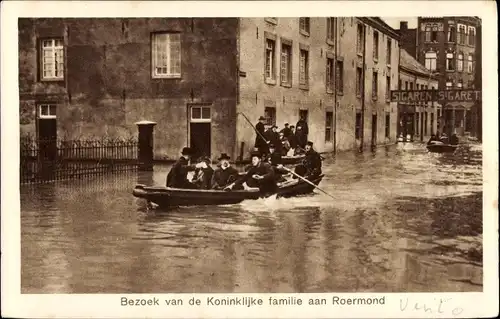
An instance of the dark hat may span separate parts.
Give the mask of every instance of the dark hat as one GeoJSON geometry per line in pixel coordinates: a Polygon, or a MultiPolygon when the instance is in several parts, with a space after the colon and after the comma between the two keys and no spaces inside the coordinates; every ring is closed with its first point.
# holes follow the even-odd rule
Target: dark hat
{"type": "Polygon", "coordinates": [[[221,160],[228,160],[231,158],[225,153],[221,153],[220,157],[218,158],[219,162],[221,160]]]}
{"type": "Polygon", "coordinates": [[[290,123],[285,123],[284,126],[288,126],[289,124],[290,123]]]}
{"type": "Polygon", "coordinates": [[[262,116],[260,116],[259,118],[259,122],[261,120],[267,120],[262,116]]]}
{"type": "Polygon", "coordinates": [[[276,125],[274,125],[270,128],[278,128],[278,126],[276,125]]]}
{"type": "Polygon", "coordinates": [[[313,142],[309,141],[308,140],[307,145],[308,145],[312,147],[313,146],[313,142]]]}
{"type": "Polygon", "coordinates": [[[182,150],[181,154],[184,155],[192,155],[193,153],[192,149],[188,147],[184,147],[182,150]]]}
{"type": "Polygon", "coordinates": [[[210,157],[206,156],[204,156],[200,158],[200,162],[204,162],[208,164],[211,164],[211,160],[210,157]]]}
{"type": "Polygon", "coordinates": [[[251,157],[256,157],[260,158],[261,157],[261,153],[258,151],[252,151],[250,154],[251,157]]]}

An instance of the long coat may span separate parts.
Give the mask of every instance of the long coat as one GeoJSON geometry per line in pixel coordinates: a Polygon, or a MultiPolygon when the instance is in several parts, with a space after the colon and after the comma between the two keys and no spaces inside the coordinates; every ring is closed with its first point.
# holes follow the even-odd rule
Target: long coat
{"type": "Polygon", "coordinates": [[[187,179],[187,175],[189,171],[195,171],[195,166],[189,164],[188,159],[181,157],[172,167],[167,175],[166,184],[167,187],[180,188],[193,188],[193,184],[187,179]]]}
{"type": "Polygon", "coordinates": [[[231,167],[229,167],[225,169],[220,168],[216,169],[212,177],[211,184],[211,188],[214,189],[222,189],[224,188],[236,180],[239,176],[239,172],[234,168],[230,166],[231,167]]]}
{"type": "Polygon", "coordinates": [[[296,128],[300,126],[302,129],[302,130],[306,136],[307,136],[309,132],[308,127],[308,126],[307,122],[301,119],[297,122],[296,127],[296,128]]]}
{"type": "Polygon", "coordinates": [[[266,146],[268,146],[267,145],[266,141],[261,137],[264,136],[265,138],[265,127],[263,123],[260,122],[255,126],[256,130],[261,134],[256,133],[255,146],[255,148],[258,148],[259,150],[266,146]]]}
{"type": "Polygon", "coordinates": [[[246,182],[251,187],[259,187],[260,191],[266,193],[275,191],[277,186],[276,181],[276,177],[273,169],[270,164],[265,162],[261,162],[258,166],[252,166],[246,173],[246,174],[238,179],[235,186],[239,186],[246,182]],[[263,177],[263,179],[257,180],[252,177],[255,174],[263,177]]]}

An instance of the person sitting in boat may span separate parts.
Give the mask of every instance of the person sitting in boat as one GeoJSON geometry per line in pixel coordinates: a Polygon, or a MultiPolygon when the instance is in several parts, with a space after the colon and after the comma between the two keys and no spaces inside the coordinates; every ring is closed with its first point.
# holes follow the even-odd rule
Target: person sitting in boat
{"type": "Polygon", "coordinates": [[[435,134],[432,134],[430,138],[427,143],[427,145],[435,144],[437,143],[441,143],[441,142],[437,137],[435,134]]]}
{"type": "Polygon", "coordinates": [[[196,188],[203,189],[210,189],[211,185],[212,175],[213,177],[214,172],[213,168],[211,166],[211,161],[209,157],[204,157],[200,159],[199,164],[195,171],[195,174],[193,178],[192,183],[198,187],[196,188]]]}
{"type": "Polygon", "coordinates": [[[218,158],[219,162],[219,166],[215,171],[212,177],[211,184],[211,189],[219,190],[223,189],[227,186],[234,182],[239,176],[239,172],[235,168],[231,167],[230,162],[229,163],[230,157],[226,153],[222,153],[220,157],[218,158]]]}
{"type": "Polygon", "coordinates": [[[291,149],[291,146],[289,141],[287,137],[283,137],[281,141],[282,147],[282,151],[285,156],[288,155],[291,149]]]}
{"type": "Polygon", "coordinates": [[[279,132],[284,134],[282,135],[287,138],[289,138],[289,137],[292,133],[290,126],[289,128],[289,123],[285,123],[284,126],[284,128],[279,132]]]}
{"type": "Polygon", "coordinates": [[[459,143],[459,139],[457,135],[458,134],[453,134],[450,139],[450,144],[453,145],[458,145],[459,143]]]}
{"type": "Polygon", "coordinates": [[[296,153],[297,154],[305,149],[305,146],[307,142],[307,136],[302,127],[301,126],[297,126],[296,132],[295,134],[297,142],[296,153]]]}
{"type": "Polygon", "coordinates": [[[282,161],[282,157],[281,153],[277,150],[273,144],[269,144],[269,149],[270,153],[267,159],[267,162],[270,163],[274,171],[275,176],[277,181],[282,183],[285,179],[283,178],[283,174],[289,173],[283,168],[282,161]]]}
{"type": "Polygon", "coordinates": [[[313,142],[308,141],[305,147],[305,157],[301,164],[295,167],[295,173],[306,178],[314,177],[320,175],[322,172],[322,162],[320,154],[313,149],[313,142]]]}
{"type": "Polygon", "coordinates": [[[166,184],[167,187],[177,188],[196,189],[197,187],[196,185],[190,182],[187,178],[188,172],[195,171],[197,167],[202,167],[202,164],[192,165],[188,164],[193,153],[191,148],[185,146],[182,150],[180,159],[174,164],[167,175],[166,184]]]}
{"type": "Polygon", "coordinates": [[[442,134],[439,140],[445,144],[448,144],[449,140],[447,135],[446,133],[442,133],[442,134]]]}
{"type": "Polygon", "coordinates": [[[262,161],[262,157],[260,153],[255,151],[251,153],[252,163],[252,167],[241,177],[233,183],[225,188],[225,190],[240,189],[242,188],[246,190],[250,188],[258,187],[261,192],[265,194],[271,194],[275,192],[277,187],[274,171],[272,167],[269,163],[262,161]]]}

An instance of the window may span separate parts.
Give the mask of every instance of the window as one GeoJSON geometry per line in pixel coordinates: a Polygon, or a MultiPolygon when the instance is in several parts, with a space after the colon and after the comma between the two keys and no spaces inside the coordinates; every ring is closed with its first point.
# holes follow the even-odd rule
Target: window
{"type": "Polygon", "coordinates": [[[179,78],[181,75],[181,44],[180,33],[154,33],[152,37],[152,56],[153,78],[179,78]]]}
{"type": "Polygon", "coordinates": [[[438,26],[434,24],[427,24],[425,27],[425,42],[437,42],[438,26]]]}
{"type": "Polygon", "coordinates": [[[467,65],[468,74],[469,73],[473,73],[473,57],[470,53],[467,58],[468,58],[467,65]]]}
{"type": "Polygon", "coordinates": [[[306,34],[309,35],[310,29],[310,18],[299,18],[299,27],[301,32],[306,34]]]}
{"type": "Polygon", "coordinates": [[[211,118],[211,110],[210,106],[192,106],[191,109],[191,122],[210,122],[211,118]]]}
{"type": "Polygon", "coordinates": [[[461,88],[459,89],[463,88],[463,80],[461,79],[460,78],[457,82],[457,88],[461,88]]]}
{"type": "Polygon", "coordinates": [[[55,104],[39,104],[38,107],[38,117],[47,119],[50,118],[56,118],[56,110],[57,108],[55,104]]]}
{"type": "Polygon", "coordinates": [[[281,84],[285,86],[291,86],[291,74],[292,76],[291,64],[292,54],[291,45],[283,44],[282,43],[281,58],[281,84]]]}
{"type": "Polygon", "coordinates": [[[274,81],[276,77],[275,70],[275,41],[270,39],[266,39],[266,50],[265,71],[265,79],[269,81],[274,81]]]}
{"type": "Polygon", "coordinates": [[[378,93],[378,73],[374,71],[373,73],[372,82],[372,97],[375,101],[377,99],[378,93]]]}
{"type": "Polygon", "coordinates": [[[334,41],[335,27],[335,18],[327,18],[327,40],[330,41],[334,41]]]}
{"type": "Polygon", "coordinates": [[[343,71],[344,73],[343,65],[343,61],[337,60],[336,63],[336,85],[337,93],[339,94],[343,94],[343,71]]]}
{"type": "Polygon", "coordinates": [[[387,65],[391,65],[392,47],[391,48],[392,44],[391,38],[390,40],[388,37],[387,41],[386,54],[386,63],[387,65]]]}
{"type": "Polygon", "coordinates": [[[388,112],[386,112],[385,121],[385,136],[386,138],[390,138],[390,113],[388,112]]]}
{"type": "Polygon", "coordinates": [[[308,84],[309,74],[308,76],[309,66],[308,51],[304,50],[300,50],[299,71],[299,84],[302,85],[306,85],[308,84]]]}
{"type": "Polygon", "coordinates": [[[430,114],[430,124],[431,134],[434,134],[434,114],[432,111],[430,114]]]}
{"type": "Polygon", "coordinates": [[[44,80],[60,80],[64,78],[64,47],[62,39],[46,39],[41,41],[41,78],[44,80]]]}
{"type": "Polygon", "coordinates": [[[424,112],[423,114],[424,118],[424,128],[423,126],[424,130],[424,135],[427,135],[428,131],[427,124],[428,126],[428,112],[424,112]]]}
{"type": "Polygon", "coordinates": [[[425,55],[425,67],[430,70],[433,71],[437,70],[436,69],[437,61],[437,53],[435,52],[426,52],[425,55]]]}
{"type": "Polygon", "coordinates": [[[467,32],[466,30],[466,26],[464,25],[459,24],[458,27],[458,43],[461,44],[465,44],[466,42],[466,36],[467,32]]]}
{"type": "Polygon", "coordinates": [[[405,90],[409,90],[409,85],[408,81],[405,81],[405,90]]]}
{"type": "Polygon", "coordinates": [[[475,45],[475,28],[473,27],[469,27],[468,32],[468,45],[473,46],[475,45]]]}
{"type": "Polygon", "coordinates": [[[390,98],[391,84],[391,80],[389,75],[387,76],[386,77],[386,92],[385,96],[387,102],[388,100],[389,102],[390,98]]]}
{"type": "Polygon", "coordinates": [[[363,25],[361,24],[357,24],[357,53],[359,54],[363,54],[363,43],[364,39],[363,32],[363,25]]]}
{"type": "Polygon", "coordinates": [[[274,107],[265,107],[264,114],[265,119],[266,117],[266,124],[269,125],[275,125],[276,123],[276,108],[274,107]]]}
{"type": "Polygon", "coordinates": [[[378,55],[379,49],[379,33],[376,31],[374,31],[373,34],[373,57],[375,61],[378,60],[379,54],[378,55]]]}
{"type": "Polygon", "coordinates": [[[430,42],[431,40],[431,31],[432,29],[430,25],[426,25],[425,28],[425,42],[430,42]]]}
{"type": "Polygon", "coordinates": [[[330,142],[332,138],[332,134],[333,116],[333,112],[326,112],[325,127],[325,142],[330,142]]]}
{"type": "Polygon", "coordinates": [[[446,89],[448,90],[452,89],[453,85],[453,81],[451,79],[447,79],[446,84],[446,89]]]}
{"type": "Polygon", "coordinates": [[[450,42],[455,42],[456,36],[456,31],[455,26],[451,25],[449,25],[448,28],[447,41],[450,42]]]}
{"type": "Polygon", "coordinates": [[[356,95],[359,97],[361,97],[362,93],[362,79],[363,81],[362,74],[362,69],[361,67],[357,67],[356,70],[356,95]]]}
{"type": "Polygon", "coordinates": [[[409,83],[410,87],[410,90],[413,90],[414,86],[414,83],[412,82],[409,83]]]}
{"type": "Polygon", "coordinates": [[[362,134],[362,123],[361,113],[359,112],[356,113],[355,126],[355,137],[356,139],[360,139],[362,134]]]}
{"type": "Polygon", "coordinates": [[[334,69],[333,68],[334,64],[333,59],[329,58],[327,58],[326,71],[326,88],[328,93],[333,93],[334,87],[334,72],[333,74],[334,69]]]}
{"type": "Polygon", "coordinates": [[[463,71],[463,67],[464,59],[463,53],[459,53],[458,55],[457,62],[457,71],[461,72],[463,71]]]}
{"type": "Polygon", "coordinates": [[[454,57],[453,53],[446,53],[446,70],[449,71],[453,71],[455,70],[454,63],[454,57]]]}
{"type": "Polygon", "coordinates": [[[431,35],[431,42],[437,42],[438,34],[438,28],[435,24],[432,28],[431,35]]]}

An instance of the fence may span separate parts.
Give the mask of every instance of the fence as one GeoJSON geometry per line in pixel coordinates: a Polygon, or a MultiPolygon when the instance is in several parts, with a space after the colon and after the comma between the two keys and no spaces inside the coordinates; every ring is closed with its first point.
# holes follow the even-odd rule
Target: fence
{"type": "Polygon", "coordinates": [[[99,139],[77,140],[42,140],[29,136],[23,136],[20,141],[20,179],[22,184],[43,182],[108,174],[110,173],[137,169],[138,147],[137,139],[99,139]]]}

